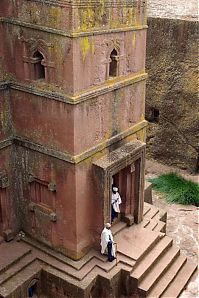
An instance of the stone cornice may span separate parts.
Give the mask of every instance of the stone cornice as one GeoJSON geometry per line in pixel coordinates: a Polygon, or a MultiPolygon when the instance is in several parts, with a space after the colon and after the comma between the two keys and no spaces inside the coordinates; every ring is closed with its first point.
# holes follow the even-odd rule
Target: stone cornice
{"type": "Polygon", "coordinates": [[[58,159],[64,161],[68,162],[72,164],[77,164],[85,160],[86,159],[91,157],[97,153],[118,142],[126,138],[131,135],[136,133],[141,130],[146,128],[147,124],[147,120],[142,121],[123,132],[122,132],[115,136],[83,152],[78,155],[73,155],[59,151],[54,149],[48,148],[40,144],[35,143],[22,137],[16,135],[11,137],[10,138],[0,142],[0,149],[3,149],[13,144],[15,144],[29,149],[33,151],[36,151],[41,153],[58,159]]]}
{"type": "Polygon", "coordinates": [[[115,90],[128,86],[132,85],[139,82],[144,81],[148,78],[146,73],[139,73],[124,77],[119,77],[115,79],[106,81],[106,82],[98,86],[95,86],[87,89],[74,95],[70,95],[63,92],[59,92],[55,90],[50,91],[46,91],[42,89],[40,89],[33,85],[20,83],[16,82],[7,82],[0,84],[0,89],[4,87],[5,90],[9,85],[12,90],[17,90],[46,98],[63,102],[69,104],[75,105],[87,100],[89,100],[95,97],[100,96],[115,90]]]}
{"type": "MultiPolygon", "coordinates": [[[[44,3],[49,5],[65,7],[65,6],[76,7],[88,7],[88,0],[83,0],[79,1],[75,0],[26,0],[28,1],[37,2],[42,4],[44,3]]],[[[128,7],[136,6],[139,1],[140,0],[107,0],[102,4],[106,7],[116,7],[121,6],[123,7],[124,5],[128,7]]],[[[99,0],[90,0],[89,2],[89,6],[94,6],[98,5],[98,6],[102,5],[99,0]]],[[[141,3],[145,4],[146,0],[144,1],[140,1],[141,3]]]]}
{"type": "Polygon", "coordinates": [[[13,144],[13,137],[11,137],[2,141],[0,141],[0,150],[1,150],[8,147],[13,144]]]}
{"type": "Polygon", "coordinates": [[[148,28],[147,24],[142,26],[124,27],[111,29],[102,29],[82,32],[78,32],[78,31],[75,32],[63,30],[51,28],[50,27],[42,26],[17,20],[18,19],[12,19],[0,17],[0,23],[5,23],[36,30],[52,34],[63,36],[63,37],[76,38],[80,37],[97,35],[108,34],[122,32],[135,31],[140,30],[144,30],[148,28]]]}

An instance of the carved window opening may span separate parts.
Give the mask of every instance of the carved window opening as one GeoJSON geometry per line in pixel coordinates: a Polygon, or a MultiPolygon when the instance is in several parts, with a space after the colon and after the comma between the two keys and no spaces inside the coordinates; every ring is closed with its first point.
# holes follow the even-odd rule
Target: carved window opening
{"type": "Polygon", "coordinates": [[[45,215],[50,221],[55,222],[57,221],[57,217],[55,211],[54,213],[55,205],[56,187],[56,183],[54,182],[49,182],[41,180],[35,177],[30,174],[28,179],[30,190],[30,199],[29,210],[34,213],[40,213],[45,214],[45,215]]]}
{"type": "Polygon", "coordinates": [[[33,55],[34,74],[34,79],[36,80],[40,80],[45,79],[45,73],[44,60],[44,56],[38,51],[36,51],[33,55]]]}
{"type": "Polygon", "coordinates": [[[55,188],[53,191],[51,188],[52,183],[47,183],[49,182],[44,181],[34,178],[33,182],[32,180],[30,186],[31,201],[37,204],[41,204],[51,208],[53,207],[53,203],[55,188]]]}
{"type": "Polygon", "coordinates": [[[109,73],[109,77],[116,77],[118,74],[118,54],[115,48],[111,53],[110,58],[109,73]]]}

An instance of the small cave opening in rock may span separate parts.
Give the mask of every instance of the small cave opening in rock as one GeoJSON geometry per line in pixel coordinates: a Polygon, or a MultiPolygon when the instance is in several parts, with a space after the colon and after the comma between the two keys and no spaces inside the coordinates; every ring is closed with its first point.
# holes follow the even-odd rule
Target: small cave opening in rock
{"type": "Polygon", "coordinates": [[[149,122],[153,123],[157,123],[158,125],[160,117],[160,113],[159,109],[155,108],[151,107],[153,108],[150,108],[150,110],[148,116],[146,116],[146,118],[149,122]]]}

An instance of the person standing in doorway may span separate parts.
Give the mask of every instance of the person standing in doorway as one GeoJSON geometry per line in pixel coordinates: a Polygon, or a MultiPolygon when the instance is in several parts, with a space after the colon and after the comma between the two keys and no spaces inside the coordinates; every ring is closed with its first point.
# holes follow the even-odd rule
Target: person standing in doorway
{"type": "Polygon", "coordinates": [[[111,204],[112,208],[111,213],[111,220],[113,223],[114,219],[118,217],[118,213],[120,213],[120,205],[122,202],[121,197],[118,191],[118,188],[113,186],[112,189],[112,199],[111,204]]]}
{"type": "Polygon", "coordinates": [[[110,223],[106,223],[104,228],[101,234],[101,253],[104,254],[107,252],[108,254],[108,261],[111,262],[115,259],[115,250],[114,246],[115,242],[114,243],[113,236],[111,230],[111,225],[110,223]]]}

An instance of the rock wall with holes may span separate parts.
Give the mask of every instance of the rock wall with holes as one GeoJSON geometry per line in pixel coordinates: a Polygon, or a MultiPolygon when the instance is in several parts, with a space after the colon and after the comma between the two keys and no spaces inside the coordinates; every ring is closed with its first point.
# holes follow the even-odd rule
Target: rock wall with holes
{"type": "Polygon", "coordinates": [[[148,156],[156,159],[164,163],[194,172],[199,171],[199,110],[198,87],[198,56],[197,37],[198,23],[190,20],[183,20],[160,18],[149,18],[148,23],[149,27],[147,45],[147,69],[149,76],[147,87],[146,108],[146,117],[149,122],[147,147],[148,145],[148,156]]]}

